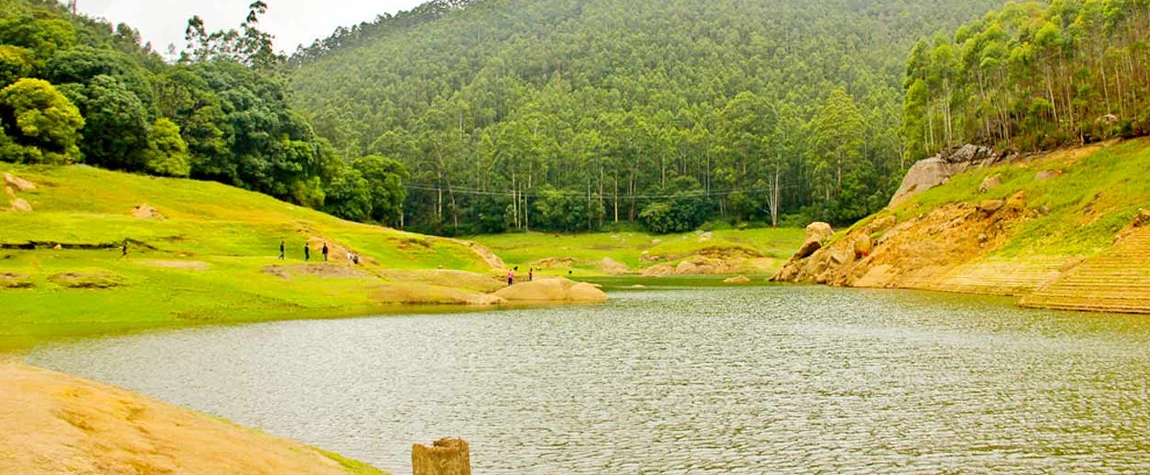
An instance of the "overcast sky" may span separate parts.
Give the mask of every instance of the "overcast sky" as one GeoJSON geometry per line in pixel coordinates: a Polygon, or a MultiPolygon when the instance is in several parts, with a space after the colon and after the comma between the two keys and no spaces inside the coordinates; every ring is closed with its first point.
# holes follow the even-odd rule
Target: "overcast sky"
{"type": "MultiPolygon", "coordinates": [[[[230,28],[237,28],[247,14],[247,9],[253,0],[78,0],[79,11],[94,17],[102,17],[114,24],[126,23],[140,31],[145,41],[150,41],[156,51],[163,53],[169,44],[175,44],[178,50],[184,48],[184,32],[188,18],[198,14],[203,18],[209,31],[230,28]]],[[[276,36],[276,48],[290,54],[301,44],[309,44],[316,39],[328,36],[339,26],[349,26],[374,19],[379,14],[409,10],[427,0],[265,0],[270,9],[260,25],[262,29],[276,36]]]]}

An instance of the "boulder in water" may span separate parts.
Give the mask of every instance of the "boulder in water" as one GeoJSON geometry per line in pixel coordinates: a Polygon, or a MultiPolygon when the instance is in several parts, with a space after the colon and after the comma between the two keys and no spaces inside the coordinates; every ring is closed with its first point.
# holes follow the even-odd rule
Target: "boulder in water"
{"type": "Polygon", "coordinates": [[[497,291],[494,295],[510,302],[545,302],[596,303],[605,302],[608,296],[601,290],[590,284],[576,282],[562,278],[542,279],[531,282],[520,283],[497,291]]]}
{"type": "Polygon", "coordinates": [[[751,279],[745,276],[739,276],[724,280],[724,284],[747,284],[752,282],[751,279]]]}

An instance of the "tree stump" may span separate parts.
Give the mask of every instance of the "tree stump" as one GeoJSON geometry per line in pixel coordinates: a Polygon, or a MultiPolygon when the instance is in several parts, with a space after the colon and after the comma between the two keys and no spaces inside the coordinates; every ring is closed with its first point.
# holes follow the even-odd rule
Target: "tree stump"
{"type": "Polygon", "coordinates": [[[434,442],[432,448],[419,444],[413,445],[412,454],[412,461],[413,475],[471,475],[470,453],[469,444],[461,439],[442,439],[434,442]]]}

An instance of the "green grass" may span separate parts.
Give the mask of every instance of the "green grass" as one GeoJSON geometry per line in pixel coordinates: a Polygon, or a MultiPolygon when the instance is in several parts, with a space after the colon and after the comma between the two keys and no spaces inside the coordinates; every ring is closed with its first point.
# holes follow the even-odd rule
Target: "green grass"
{"type": "Polygon", "coordinates": [[[1010,257],[1021,255],[1089,255],[1110,247],[1116,234],[1131,223],[1140,209],[1150,209],[1150,138],[1124,141],[1098,150],[1082,149],[1055,152],[1026,161],[976,170],[953,177],[948,184],[923,192],[896,209],[882,212],[895,214],[900,222],[948,204],[963,202],[978,203],[985,200],[1006,199],[1021,191],[1026,192],[1026,206],[1035,216],[1021,224],[1008,244],[995,252],[995,256],[1010,257]],[[1002,185],[984,194],[977,193],[983,179],[995,175],[1001,176],[1002,185]],[[1062,170],[1062,176],[1045,181],[1035,180],[1039,171],[1062,170]]]}
{"type": "MultiPolygon", "coordinates": [[[[384,273],[390,270],[424,270],[442,268],[488,273],[492,270],[477,253],[458,242],[343,221],[315,211],[215,183],[138,176],[83,167],[29,167],[5,164],[0,169],[35,183],[38,190],[18,193],[34,207],[33,213],[0,212],[0,269],[0,350],[25,348],[47,339],[204,324],[347,316],[387,311],[397,302],[449,303],[460,289],[402,278],[403,288],[387,286],[394,283],[384,273]],[[314,238],[357,251],[364,259],[361,278],[350,279],[299,274],[287,279],[263,271],[268,266],[282,264],[277,258],[280,240],[286,240],[288,264],[302,264],[304,243],[314,238]],[[141,219],[131,215],[133,208],[144,203],[157,209],[166,219],[141,219]],[[116,245],[131,238],[130,257],[122,260],[116,245]],[[28,243],[49,243],[34,250],[17,249],[28,243]],[[170,268],[173,262],[194,268],[170,268]],[[78,285],[110,288],[72,288],[78,285]]],[[[337,270],[343,267],[344,255],[332,255],[337,270]]],[[[323,259],[317,249],[311,262],[323,259]]]]}
{"type": "Polygon", "coordinates": [[[633,272],[661,263],[672,263],[712,248],[745,250],[752,254],[781,260],[788,258],[798,249],[805,237],[804,229],[780,229],[718,230],[708,239],[700,232],[661,236],[635,232],[601,233],[566,235],[535,233],[477,236],[470,239],[487,247],[503,258],[508,265],[524,268],[533,262],[551,258],[575,260],[569,268],[577,275],[584,276],[602,275],[599,263],[606,257],[627,265],[633,272]]]}
{"type": "Polygon", "coordinates": [[[339,464],[345,471],[349,475],[388,475],[388,474],[365,463],[347,458],[335,453],[324,451],[325,450],[315,449],[321,454],[331,459],[339,464]]]}

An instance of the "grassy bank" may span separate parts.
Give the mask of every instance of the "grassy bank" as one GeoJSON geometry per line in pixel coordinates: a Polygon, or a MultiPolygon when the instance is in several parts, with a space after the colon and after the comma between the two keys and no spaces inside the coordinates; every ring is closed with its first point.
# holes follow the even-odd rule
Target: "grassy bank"
{"type": "Polygon", "coordinates": [[[874,215],[832,238],[823,249],[781,271],[778,280],[862,287],[888,287],[1018,296],[1024,306],[1105,312],[1150,313],[1150,179],[1150,138],[1103,143],[1023,157],[987,168],[977,168],[950,178],[947,183],[923,192],[874,215]]]}
{"type": "Polygon", "coordinates": [[[202,324],[357,315],[386,311],[399,305],[485,303],[486,293],[498,287],[491,261],[465,243],[348,222],[261,195],[214,183],[138,176],[79,166],[45,168],[4,165],[0,170],[36,186],[22,191],[13,185],[3,204],[18,199],[30,204],[31,212],[0,210],[0,303],[6,314],[0,321],[0,349],[25,348],[45,339],[202,324]],[[331,262],[324,264],[320,249],[326,241],[331,251],[331,262]],[[361,256],[360,266],[346,263],[347,251],[361,256]],[[305,242],[312,248],[311,263],[303,263],[305,242]],[[278,260],[280,240],[285,241],[287,260],[278,260]],[[128,240],[128,257],[121,257],[120,244],[128,240]]]}
{"type": "Polygon", "coordinates": [[[469,238],[496,252],[510,265],[519,266],[524,273],[528,267],[541,268],[543,274],[565,274],[570,271],[577,276],[600,276],[618,273],[624,268],[609,269],[604,266],[604,259],[610,259],[625,266],[627,274],[640,274],[645,270],[660,265],[675,265],[701,255],[708,255],[719,258],[736,255],[748,262],[742,268],[736,267],[733,271],[764,275],[773,273],[801,245],[805,235],[804,229],[780,229],[719,230],[708,233],[699,232],[671,235],[655,235],[633,232],[562,235],[539,233],[493,235],[469,238]]]}

